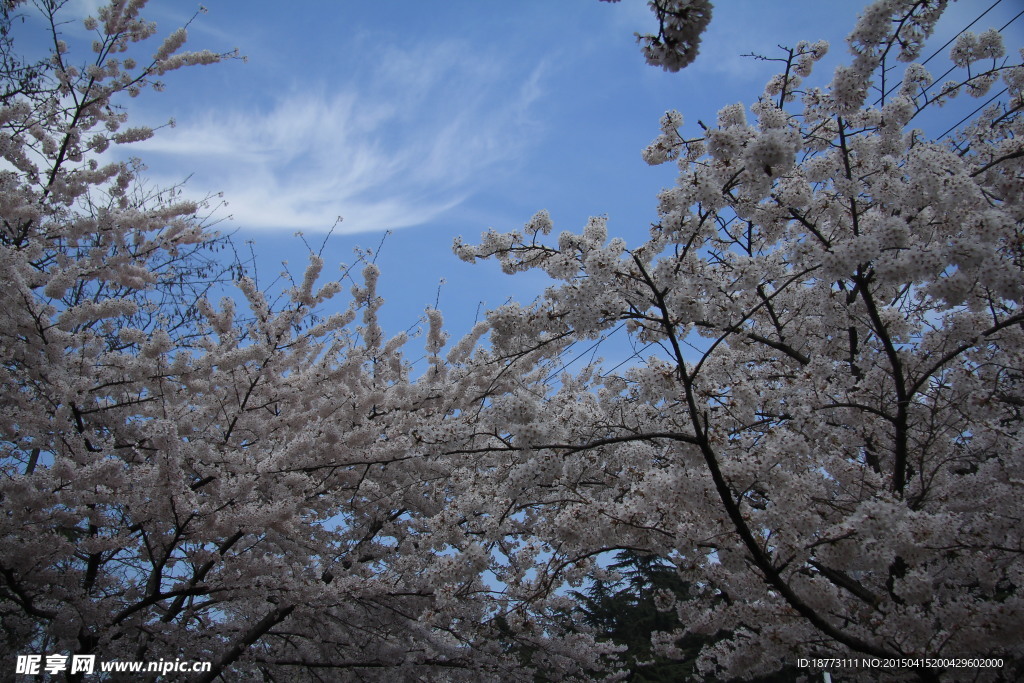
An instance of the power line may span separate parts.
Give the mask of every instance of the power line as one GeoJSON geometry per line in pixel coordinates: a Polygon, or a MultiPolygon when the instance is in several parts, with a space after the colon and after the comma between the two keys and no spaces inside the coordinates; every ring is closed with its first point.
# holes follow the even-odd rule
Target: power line
{"type": "Polygon", "coordinates": [[[1024,16],[1024,10],[1023,10],[1005,24],[998,30],[1001,32],[1007,28],[1011,24],[1022,16],[1024,16]]]}
{"type": "Polygon", "coordinates": [[[941,139],[958,128],[962,124],[987,107],[1004,94],[1008,92],[1008,88],[1005,88],[999,92],[948,129],[935,139],[941,139]]]}
{"type": "MultiPolygon", "coordinates": [[[[1000,4],[1003,0],[995,0],[994,3],[940,47],[921,63],[922,66],[926,64],[940,54],[992,10],[1000,4]]],[[[899,83],[886,90],[882,95],[874,104],[877,105],[886,99],[891,93],[903,84],[899,83]]],[[[943,75],[936,79],[928,86],[922,89],[922,93],[926,93],[933,86],[954,70],[955,66],[947,70],[943,75]]],[[[999,31],[1003,30],[1024,13],[1022,12],[1005,24],[999,31]]]]}
{"type": "MultiPolygon", "coordinates": [[[[924,65],[926,64],[932,59],[944,51],[947,47],[984,17],[989,12],[1002,2],[1002,0],[997,0],[992,5],[981,14],[976,17],[973,21],[938,49],[929,57],[920,64],[924,65]]],[[[1008,26],[1013,20],[1006,25],[1008,26]]]]}

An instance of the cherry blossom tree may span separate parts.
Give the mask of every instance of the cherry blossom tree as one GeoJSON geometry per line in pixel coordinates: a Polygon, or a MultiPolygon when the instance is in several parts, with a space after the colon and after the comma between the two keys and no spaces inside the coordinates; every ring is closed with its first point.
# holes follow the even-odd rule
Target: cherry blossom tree
{"type": "Polygon", "coordinates": [[[753,104],[722,107],[715,125],[686,126],[680,113],[669,112],[644,156],[650,164],[678,163],[678,181],[658,195],[658,219],[641,245],[609,237],[604,218],[592,218],[581,233],[563,232],[553,240],[551,219],[541,211],[521,231],[486,233],[476,246],[457,240],[455,250],[464,260],[495,259],[509,273],[541,268],[556,282],[531,305],[509,304],[489,313],[491,351],[520,381],[515,390],[490,402],[491,432],[510,462],[495,484],[494,515],[506,519],[506,534],[532,549],[535,574],[516,584],[537,592],[586,575],[610,581],[593,558],[618,549],[670,560],[694,599],[661,595],[660,608],[675,611],[685,630],[654,635],[655,651],[671,658],[684,634],[730,636],[707,641],[698,668],[711,677],[764,675],[808,657],[880,657],[902,661],[895,669],[859,671],[860,676],[936,680],[966,676],[942,658],[996,658],[1002,665],[969,671],[980,680],[1018,678],[1024,670],[1024,523],[1020,501],[1024,488],[1024,73],[1020,54],[1007,55],[999,32],[961,33],[952,45],[950,71],[937,79],[918,60],[946,2],[930,0],[881,0],[865,9],[848,40],[851,57],[823,88],[806,84],[828,45],[801,43],[778,59],[782,68],[753,104]],[[613,334],[629,335],[638,361],[629,369],[562,372],[571,345],[613,334]]]}
{"type": "Polygon", "coordinates": [[[378,322],[377,267],[366,254],[337,281],[322,282],[323,258],[313,253],[304,275],[275,294],[262,290],[231,254],[230,243],[209,230],[209,207],[182,199],[179,189],[152,190],[135,162],[118,161],[111,148],[148,138],[152,129],[129,128],[118,98],[162,87],[158,77],[179,67],[220,62],[233,54],[184,50],[185,28],[146,48],[156,26],[142,18],[143,0],[114,0],[83,24],[95,41],[86,65],[74,66],[60,0],[41,0],[31,7],[5,2],[0,99],[0,264],[5,280],[0,292],[0,502],[0,618],[4,667],[18,654],[91,655],[103,660],[210,662],[198,680],[228,679],[533,680],[529,664],[556,678],[589,677],[606,650],[585,633],[566,633],[545,602],[502,587],[518,566],[497,520],[486,517],[487,486],[503,460],[476,425],[491,396],[510,392],[505,366],[473,350],[486,326],[447,349],[440,312],[428,310],[424,317],[427,369],[416,376],[401,352],[406,336],[386,337],[378,322]],[[16,11],[39,11],[53,41],[50,57],[36,64],[21,59],[14,48],[16,11]]]}
{"type": "MultiPolygon", "coordinates": [[[[609,238],[604,218],[550,240],[551,220],[541,211],[521,230],[455,246],[464,259],[496,258],[509,273],[540,267],[558,282],[532,305],[506,304],[449,347],[439,311],[424,313],[426,370],[415,374],[402,352],[406,336],[387,337],[379,324],[378,269],[366,253],[335,282],[323,279],[324,259],[313,253],[305,273],[276,293],[261,289],[209,226],[209,208],[147,185],[137,162],[120,162],[110,149],[152,136],[150,128],[129,128],[118,99],[153,87],[171,69],[221,61],[231,54],[184,51],[185,28],[147,49],[156,28],[140,16],[143,0],[114,0],[83,25],[96,36],[88,64],[73,65],[58,0],[35,3],[51,30],[52,54],[37,64],[16,56],[12,13],[31,9],[5,1],[0,44],[0,262],[0,393],[0,614],[4,662],[26,653],[92,654],[104,660],[208,660],[212,679],[506,680],[615,678],[614,647],[575,613],[572,590],[618,579],[601,561],[613,550],[670,563],[691,595],[657,591],[652,601],[686,629],[652,637],[659,660],[686,658],[678,643],[706,642],[697,664],[708,677],[770,675],[802,657],[905,657],[891,678],[958,676],[922,658],[992,657],[1004,662],[978,676],[1015,678],[1022,670],[1021,535],[1024,249],[1021,147],[1024,70],[993,31],[960,35],[950,54],[957,77],[939,84],[917,60],[945,2],[885,0],[868,7],[850,38],[851,58],[823,89],[804,83],[828,46],[803,42],[782,56],[783,70],[752,106],[727,105],[714,126],[686,132],[681,115],[670,111],[645,156],[651,163],[678,162],[679,181],[659,195],[659,219],[642,245],[609,238]],[[618,331],[636,344],[638,362],[628,369],[563,372],[570,346],[618,331]],[[918,129],[936,108],[982,97],[985,105],[940,136],[918,129]]],[[[691,58],[708,13],[694,11],[678,18],[676,47],[691,58]]],[[[711,9],[706,2],[665,2],[655,7],[711,9]]]]}

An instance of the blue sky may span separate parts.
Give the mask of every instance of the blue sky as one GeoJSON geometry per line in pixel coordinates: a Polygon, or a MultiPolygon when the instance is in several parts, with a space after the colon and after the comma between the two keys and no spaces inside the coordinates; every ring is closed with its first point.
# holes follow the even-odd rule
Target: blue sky
{"type": "MultiPolygon", "coordinates": [[[[824,38],[833,46],[817,77],[827,82],[832,67],[847,53],[844,39],[864,3],[859,0],[718,0],[696,64],[675,75],[645,65],[632,33],[654,30],[654,18],[643,0],[606,3],[595,0],[420,0],[267,2],[263,0],[207,0],[208,10],[189,27],[189,47],[225,51],[237,47],[248,59],[169,74],[166,93],[145,95],[127,103],[134,124],[158,125],[173,116],[177,125],[129,151],[145,160],[153,183],[166,186],[188,178],[187,191],[196,195],[224,192],[221,228],[252,244],[263,283],[275,278],[284,259],[296,275],[303,271],[306,249],[296,231],[316,246],[341,216],[324,252],[328,265],[353,261],[353,246],[375,248],[390,229],[379,255],[386,327],[391,334],[414,325],[437,295],[451,332],[467,332],[478,309],[532,299],[547,283],[539,273],[505,277],[494,264],[464,265],[450,251],[457,235],[472,241],[490,226],[501,231],[521,227],[537,210],[548,209],[558,230],[580,230],[590,215],[608,215],[610,234],[638,245],[655,217],[655,193],[674,181],[674,167],[647,167],[639,153],[657,134],[659,117],[670,107],[680,110],[693,131],[699,118],[711,122],[723,104],[754,101],[775,67],[739,55],[749,52],[777,55],[777,45],[824,38]]],[[[197,6],[183,0],[150,0],[145,16],[157,22],[162,36],[188,20],[197,6]]],[[[943,20],[937,46],[992,4],[991,0],[959,0],[943,20]]],[[[1016,0],[1004,0],[974,28],[1000,27],[1020,10],[1016,0]]],[[[97,0],[71,0],[68,16],[94,11],[97,0]]],[[[1023,45],[1019,19],[1007,47],[1023,45]]]]}

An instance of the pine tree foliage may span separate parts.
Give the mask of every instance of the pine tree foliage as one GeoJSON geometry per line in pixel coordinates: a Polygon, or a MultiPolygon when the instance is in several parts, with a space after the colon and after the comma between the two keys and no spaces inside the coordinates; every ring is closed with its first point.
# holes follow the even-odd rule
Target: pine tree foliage
{"type": "Polygon", "coordinates": [[[684,681],[694,674],[694,663],[703,639],[690,638],[676,644],[685,655],[681,658],[668,658],[652,652],[652,636],[656,633],[672,633],[682,627],[674,610],[670,609],[673,600],[688,600],[691,587],[681,580],[673,565],[655,557],[624,550],[617,553],[614,561],[607,568],[615,578],[596,578],[582,591],[572,593],[579,602],[578,609],[583,612],[585,622],[623,649],[620,655],[623,667],[629,674],[629,680],[640,682],[684,681]]]}

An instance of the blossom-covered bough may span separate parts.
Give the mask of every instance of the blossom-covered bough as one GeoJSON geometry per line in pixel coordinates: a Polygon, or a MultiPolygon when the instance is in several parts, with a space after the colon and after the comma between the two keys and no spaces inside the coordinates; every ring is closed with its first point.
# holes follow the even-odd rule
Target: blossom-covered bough
{"type": "MultiPolygon", "coordinates": [[[[478,487],[491,462],[475,448],[476,422],[490,394],[510,391],[492,362],[478,364],[472,351],[484,327],[446,353],[440,313],[426,313],[428,368],[415,380],[401,350],[406,336],[387,338],[378,323],[377,267],[365,257],[347,303],[337,304],[342,282],[319,283],[324,260],[313,254],[304,276],[277,296],[261,290],[231,254],[230,243],[207,230],[209,208],[183,199],[178,189],[149,191],[134,162],[117,162],[107,149],[149,137],[151,129],[128,128],[117,98],[160,86],[158,77],[178,67],[222,61],[234,53],[184,52],[185,29],[146,49],[155,27],[140,17],[143,0],[114,0],[83,24],[96,40],[87,65],[73,66],[73,41],[60,0],[4,3],[0,97],[0,396],[0,660],[8,677],[17,655],[92,655],[99,661],[209,662],[195,680],[262,678],[266,680],[532,680],[532,673],[515,665],[524,646],[557,678],[594,668],[601,649],[585,634],[560,637],[561,627],[485,576],[499,562],[497,525],[485,534],[474,524],[488,492],[478,487]],[[52,39],[52,54],[43,62],[19,61],[12,38],[41,17],[52,39]],[[512,612],[529,615],[530,629],[510,630],[512,612]],[[31,21],[14,23],[18,12],[40,12],[31,21]]],[[[56,675],[79,680],[83,674],[57,668],[56,675]]]]}
{"type": "MultiPolygon", "coordinates": [[[[645,243],[632,247],[607,235],[604,219],[593,218],[580,235],[564,231],[552,241],[550,219],[541,211],[519,232],[485,234],[480,245],[455,244],[465,260],[495,258],[507,273],[540,268],[558,282],[530,306],[506,305],[490,314],[492,353],[510,367],[555,365],[572,341],[598,338],[622,324],[637,344],[656,350],[625,372],[589,367],[545,391],[541,372],[493,405],[495,430],[513,461],[495,484],[495,516],[504,516],[510,533],[535,549],[534,591],[569,580],[603,551],[625,549],[670,559],[695,592],[688,601],[662,596],[691,632],[709,636],[698,665],[707,676],[757,675],[812,657],[875,657],[900,662],[896,668],[845,674],[931,680],[967,674],[942,662],[956,658],[996,658],[1002,666],[969,671],[980,679],[1015,679],[1024,669],[1024,521],[1020,502],[1024,489],[1024,73],[1020,54],[1007,55],[998,32],[962,33],[951,48],[952,80],[937,82],[917,60],[946,3],[939,0],[880,0],[866,9],[848,40],[853,61],[837,68],[825,89],[803,84],[829,46],[803,43],[783,54],[784,67],[754,104],[723,107],[716,125],[687,134],[678,112],[665,114],[660,135],[643,154],[650,163],[678,162],[678,181],[659,195],[659,218],[645,243]],[[931,111],[955,99],[977,97],[984,104],[947,134],[931,135],[919,128],[931,111]]],[[[657,636],[660,651],[672,656],[679,633],[657,636]]]]}
{"type": "MultiPolygon", "coordinates": [[[[635,34],[648,63],[662,68],[667,71],[676,72],[692,63],[697,57],[702,35],[710,23],[713,7],[709,0],[649,0],[648,4],[658,22],[658,34],[635,34]]],[[[601,0],[607,2],[617,2],[620,0],[601,0]]]]}

